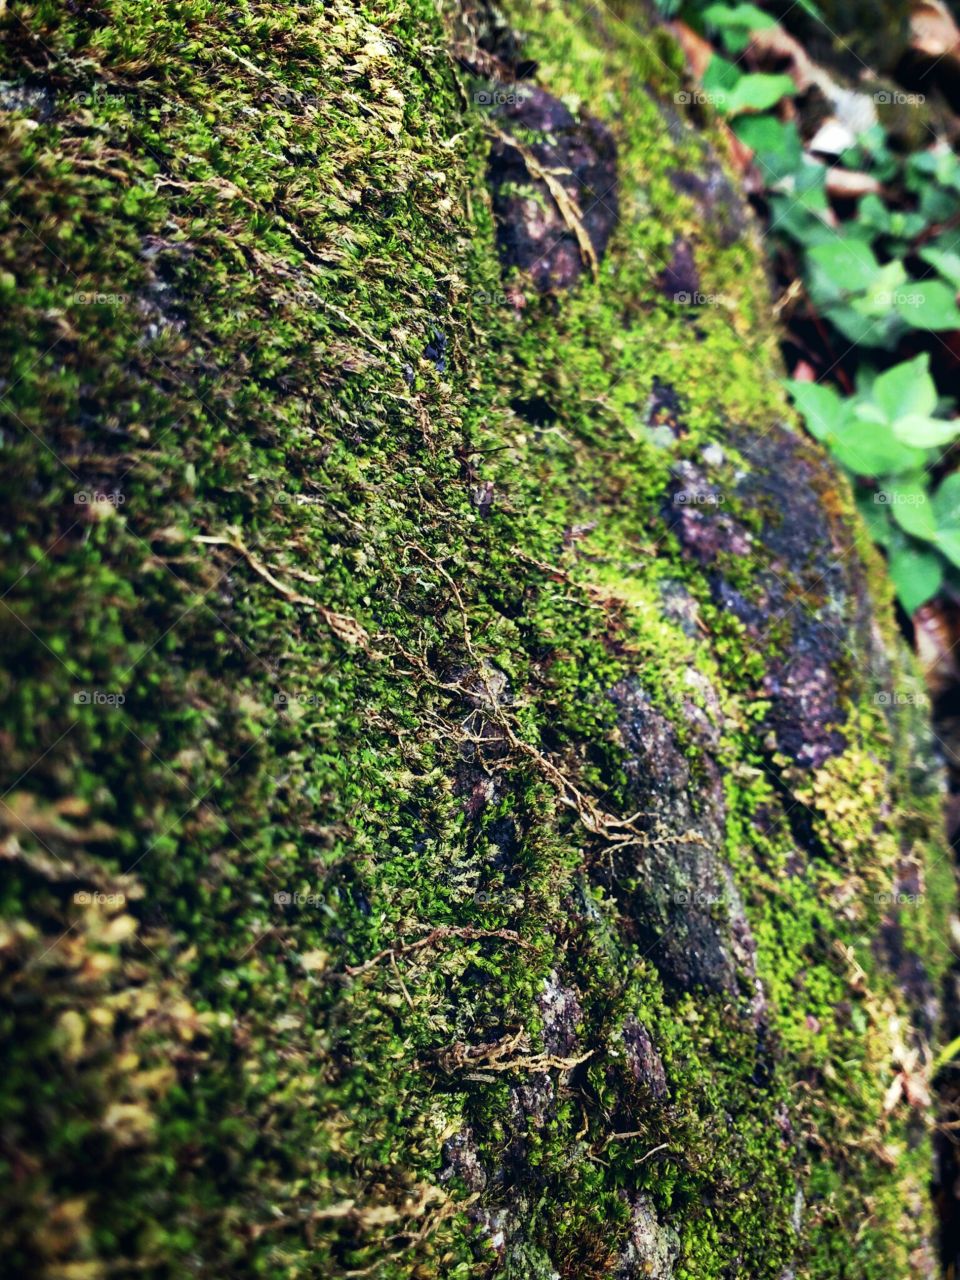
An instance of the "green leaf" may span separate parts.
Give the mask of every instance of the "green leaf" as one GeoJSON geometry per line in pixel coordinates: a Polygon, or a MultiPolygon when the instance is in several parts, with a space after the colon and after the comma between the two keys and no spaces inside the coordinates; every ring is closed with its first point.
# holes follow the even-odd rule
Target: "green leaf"
{"type": "Polygon", "coordinates": [[[742,77],[742,73],[735,64],[718,54],[714,54],[709,63],[703,76],[702,86],[705,91],[714,94],[719,95],[731,92],[742,77]]]}
{"type": "Polygon", "coordinates": [[[879,277],[881,268],[871,248],[860,240],[835,236],[832,241],[811,248],[807,254],[808,286],[815,301],[823,303],[843,300],[854,294],[866,292],[879,277]]]}
{"type": "Polygon", "coordinates": [[[752,4],[742,3],[732,6],[721,4],[711,4],[703,12],[701,16],[705,24],[719,32],[724,45],[730,52],[739,53],[749,45],[752,32],[777,26],[775,20],[752,4]]]}
{"type": "Polygon", "coordinates": [[[899,289],[907,281],[907,274],[902,261],[895,259],[880,268],[862,297],[853,300],[852,305],[857,313],[865,316],[879,318],[888,314],[899,289]]]}
{"type": "Polygon", "coordinates": [[[960,472],[953,472],[942,481],[932,496],[932,506],[936,523],[939,529],[960,529],[960,472]]]}
{"type": "Polygon", "coordinates": [[[890,426],[879,412],[870,406],[855,405],[853,415],[826,439],[831,451],[850,471],[863,476],[894,476],[918,470],[923,464],[925,455],[921,449],[907,445],[894,436],[890,426]]]}
{"type": "Polygon", "coordinates": [[[908,414],[897,419],[893,426],[893,432],[896,438],[903,443],[920,449],[933,448],[940,448],[949,443],[960,435],[960,422],[928,417],[921,414],[908,414]]]}
{"type": "Polygon", "coordinates": [[[755,153],[755,161],[761,170],[767,183],[779,181],[799,168],[802,158],[802,142],[796,125],[793,121],[784,123],[769,115],[743,115],[731,125],[736,136],[755,153]]]}
{"type": "Polygon", "coordinates": [[[811,434],[824,441],[837,458],[852,472],[866,476],[899,475],[920,469],[924,460],[924,453],[913,445],[897,439],[885,414],[873,404],[843,399],[833,386],[789,380],[786,384],[811,434]]]}
{"type": "Polygon", "coordinates": [[[956,212],[956,194],[927,183],[922,189],[920,195],[919,210],[929,223],[939,223],[944,222],[956,212]]]}
{"type": "Polygon", "coordinates": [[[949,529],[939,531],[935,540],[935,545],[955,567],[960,567],[960,530],[949,529]]]}
{"type": "Polygon", "coordinates": [[[960,161],[947,144],[944,143],[924,150],[914,152],[907,160],[907,175],[913,181],[918,174],[921,178],[933,179],[942,186],[951,186],[960,182],[960,161]]]}
{"type": "Polygon", "coordinates": [[[808,430],[815,438],[822,440],[840,427],[849,415],[849,408],[833,386],[787,379],[786,385],[794,400],[795,405],[803,417],[808,430]]]}
{"type": "Polygon", "coordinates": [[[956,290],[941,281],[935,281],[911,282],[908,292],[898,294],[894,303],[897,312],[906,323],[914,328],[937,331],[960,329],[960,310],[956,303],[956,290]]]}
{"type": "Polygon", "coordinates": [[[914,479],[886,485],[873,496],[878,504],[887,506],[897,524],[908,534],[926,541],[934,540],[937,530],[931,501],[925,485],[921,480],[914,479]]]}
{"type": "MultiPolygon", "coordinates": [[[[915,212],[897,210],[891,213],[890,218],[889,233],[904,240],[911,241],[927,227],[928,221],[923,215],[915,212]]],[[[906,252],[906,245],[901,250],[902,254],[906,252]]]]}
{"type": "Polygon", "coordinates": [[[943,576],[943,566],[940,557],[930,550],[907,546],[891,550],[889,564],[891,577],[900,602],[907,613],[912,614],[939,590],[943,576]]]}
{"type": "Polygon", "coordinates": [[[795,93],[795,84],[790,76],[779,74],[757,73],[742,76],[731,91],[719,100],[718,107],[727,114],[734,115],[747,111],[763,112],[769,109],[786,96],[795,93]]]}
{"type": "Polygon", "coordinates": [[[909,414],[928,416],[932,414],[937,405],[937,390],[929,371],[929,355],[925,353],[914,360],[903,362],[880,374],[873,383],[871,399],[885,415],[888,421],[893,422],[909,414]]]}
{"type": "Polygon", "coordinates": [[[861,223],[878,231],[885,232],[890,229],[891,221],[891,214],[884,202],[874,193],[869,193],[860,200],[858,218],[861,223]]]}
{"type": "Polygon", "coordinates": [[[960,161],[954,152],[946,147],[940,154],[936,178],[938,183],[951,188],[955,191],[960,191],[960,161]]]}
{"type": "Polygon", "coordinates": [[[893,533],[889,512],[890,508],[888,504],[876,502],[877,493],[858,489],[855,498],[857,506],[873,541],[884,547],[889,544],[893,533]]]}
{"type": "Polygon", "coordinates": [[[942,250],[935,247],[928,247],[920,250],[919,257],[933,267],[955,290],[960,290],[960,253],[942,250]]]}
{"type": "Polygon", "coordinates": [[[852,343],[887,349],[895,348],[899,332],[902,328],[902,321],[892,312],[879,316],[864,315],[855,305],[823,306],[823,315],[852,343]]]}
{"type": "Polygon", "coordinates": [[[742,3],[731,5],[716,3],[706,6],[701,15],[705,23],[716,28],[741,27],[751,30],[761,30],[776,26],[776,21],[762,10],[750,3],[742,3]]]}

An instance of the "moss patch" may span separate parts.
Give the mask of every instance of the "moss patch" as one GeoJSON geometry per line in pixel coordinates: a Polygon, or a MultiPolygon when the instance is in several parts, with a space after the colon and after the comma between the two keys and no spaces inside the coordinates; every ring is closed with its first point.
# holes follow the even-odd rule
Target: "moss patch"
{"type": "MultiPolygon", "coordinates": [[[[677,92],[678,53],[638,12],[625,23],[552,0],[512,11],[545,87],[614,131],[620,159],[620,219],[596,279],[557,299],[501,274],[486,176],[488,120],[448,51],[483,34],[484,13],[445,14],[423,0],[375,4],[39,3],[6,9],[2,78],[20,94],[1,115],[0,282],[5,298],[2,632],[3,846],[3,1250],[17,1269],[66,1280],[114,1274],[469,1276],[600,1276],[670,1266],[675,1276],[901,1276],[925,1232],[926,1140],[908,1101],[882,1105],[913,1042],[910,995],[873,943],[903,858],[930,870],[922,904],[900,904],[906,938],[937,981],[950,872],[938,846],[936,802],[910,773],[920,730],[878,713],[870,670],[847,675],[846,749],[802,775],[770,749],[755,691],[771,656],[797,633],[786,617],[759,651],[666,518],[677,464],[720,444],[716,481],[742,529],[765,527],[736,485],[753,464],[737,443],[784,417],[757,246],[709,219],[670,175],[705,164],[703,140],[655,100],[677,92]],[[723,853],[735,876],[702,912],[729,942],[738,896],[767,1005],[760,1016],[750,961],[734,953],[734,990],[669,991],[642,930],[685,920],[680,859],[669,882],[650,882],[653,831],[631,815],[634,791],[610,689],[636,679],[693,797],[712,767],[724,778],[723,853]],[[678,233],[693,243],[705,303],[667,301],[657,283],[678,233]],[[639,1073],[623,1028],[642,1024],[663,1064],[665,1098],[639,1073]],[[808,814],[812,855],[783,816],[796,803],[808,814]]],[[[860,537],[842,487],[829,497],[850,540],[860,537]]],[[[728,549],[720,569],[735,584],[739,558],[728,549]]],[[[803,616],[820,605],[796,583],[803,616]]]]}

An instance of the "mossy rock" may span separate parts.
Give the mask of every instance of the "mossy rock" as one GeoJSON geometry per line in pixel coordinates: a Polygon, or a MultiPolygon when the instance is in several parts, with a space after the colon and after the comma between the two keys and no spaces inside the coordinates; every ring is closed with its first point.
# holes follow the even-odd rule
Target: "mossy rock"
{"type": "Polygon", "coordinates": [[[12,1271],[58,1280],[114,1276],[443,1277],[883,1280],[932,1273],[926,1048],[935,1030],[952,885],[920,684],[895,630],[890,594],[840,477],[798,430],[784,400],[760,246],[724,168],[722,132],[682,119],[682,59],[645,10],[543,2],[443,13],[427,0],[284,5],[40,0],[5,10],[0,286],[4,294],[2,642],[3,1020],[0,1247],[12,1271]],[[510,218],[555,227],[562,278],[510,260],[510,218]],[[558,131],[495,109],[535,85],[563,110],[558,131]],[[589,223],[599,171],[615,157],[616,204],[589,223]]]}

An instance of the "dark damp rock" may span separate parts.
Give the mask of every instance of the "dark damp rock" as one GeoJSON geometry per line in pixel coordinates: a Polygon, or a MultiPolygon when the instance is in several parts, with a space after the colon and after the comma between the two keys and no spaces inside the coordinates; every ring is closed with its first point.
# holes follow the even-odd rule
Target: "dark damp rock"
{"type": "Polygon", "coordinates": [[[154,234],[143,236],[139,251],[140,256],[148,266],[147,279],[139,294],[134,298],[134,306],[143,323],[143,337],[145,342],[155,341],[164,336],[183,333],[187,326],[185,304],[175,284],[177,270],[192,258],[194,251],[190,244],[176,241],[154,234]]]}
{"type": "Polygon", "coordinates": [[[611,694],[621,716],[621,731],[627,751],[626,770],[636,793],[652,794],[661,799],[677,799],[685,794],[690,778],[689,765],[679,746],[674,727],[664,715],[653,707],[647,695],[635,681],[624,681],[615,686],[611,694]]]}
{"type": "Polygon", "coordinates": [[[730,182],[719,163],[712,159],[707,159],[701,172],[673,169],[669,175],[676,190],[689,197],[695,204],[703,222],[716,230],[721,243],[727,248],[744,234],[749,224],[749,217],[746,206],[730,182]]]}
{"type": "Polygon", "coordinates": [[[695,667],[688,667],[684,674],[684,682],[690,692],[683,704],[684,721],[691,727],[694,735],[701,744],[714,752],[719,749],[723,726],[723,714],[718,695],[707,677],[695,667]]]}
{"type": "Polygon", "coordinates": [[[662,295],[669,300],[685,305],[696,305],[699,299],[700,289],[700,279],[692,247],[688,240],[678,236],[674,240],[671,247],[669,261],[658,276],[658,286],[662,295]]]}
{"type": "Polygon", "coordinates": [[[663,606],[664,617],[678,627],[686,635],[691,638],[698,636],[700,612],[699,604],[683,583],[676,579],[660,579],[658,586],[663,606]]]}
{"type": "Polygon", "coordinates": [[[498,1255],[502,1256],[511,1238],[517,1231],[515,1216],[506,1207],[491,1207],[479,1205],[471,1207],[468,1214],[488,1244],[498,1255]]]}
{"type": "MultiPolygon", "coordinates": [[[[687,744],[696,748],[697,770],[694,776],[674,725],[654,704],[636,680],[624,680],[609,692],[617,708],[633,805],[642,813],[637,822],[652,839],[633,868],[641,883],[625,907],[637,925],[639,940],[668,984],[683,991],[698,987],[744,998],[739,1007],[758,1029],[764,1024],[766,1009],[755,965],[756,945],[735,882],[724,860],[725,810],[722,773],[716,758],[723,729],[723,711],[717,693],[701,673],[691,668],[684,676],[690,692],[680,705],[687,744]]],[[[637,1031],[630,1033],[641,1059],[646,1049],[637,1031]]],[[[647,1067],[657,1079],[656,1059],[651,1055],[647,1067]]]]}
{"type": "Polygon", "coordinates": [[[464,813],[471,822],[477,821],[489,803],[497,797],[496,781],[484,770],[475,765],[461,761],[458,766],[454,786],[454,794],[462,798],[464,813]]]}
{"type": "Polygon", "coordinates": [[[631,1015],[625,1020],[622,1035],[627,1061],[634,1078],[648,1089],[653,1098],[663,1101],[668,1095],[666,1075],[661,1058],[647,1030],[642,1023],[631,1015]]]}
{"type": "Polygon", "coordinates": [[[588,267],[582,249],[544,181],[530,173],[523,153],[507,139],[515,136],[539,168],[559,171],[557,179],[581,213],[583,225],[598,260],[602,258],[618,218],[616,143],[608,127],[584,113],[576,118],[563,103],[536,85],[515,85],[508,92],[494,91],[490,94],[492,123],[505,137],[494,140],[487,172],[492,189],[499,251],[504,268],[516,266],[528,272],[540,292],[570,288],[588,267]]]}
{"type": "Polygon", "coordinates": [[[485,659],[479,668],[462,665],[451,666],[445,669],[443,677],[444,686],[465,700],[468,705],[476,709],[489,711],[512,702],[512,696],[507,675],[489,661],[485,659]]]}
{"type": "MultiPolygon", "coordinates": [[[[500,707],[511,703],[512,697],[507,676],[487,660],[479,668],[460,665],[449,666],[443,670],[443,685],[467,710],[463,723],[469,728],[469,736],[460,745],[461,759],[469,765],[478,765],[482,771],[479,761],[490,762],[502,758],[509,752],[509,744],[501,727],[484,712],[496,713],[500,707]]],[[[476,815],[492,793],[477,775],[467,770],[458,780],[458,794],[464,794],[468,787],[474,798],[472,813],[476,815]],[[478,782],[480,788],[474,793],[474,787],[478,782]]]]}
{"type": "Polygon", "coordinates": [[[680,439],[684,426],[683,416],[684,412],[682,399],[674,387],[655,376],[653,380],[651,391],[644,409],[644,422],[653,432],[665,428],[669,430],[674,439],[680,439]]]}
{"type": "Polygon", "coordinates": [[[497,852],[493,860],[493,865],[500,866],[507,865],[518,852],[520,847],[520,839],[515,820],[509,816],[504,816],[491,823],[486,832],[488,839],[497,852]]]}
{"type": "Polygon", "coordinates": [[[544,987],[536,1002],[543,1019],[543,1033],[544,1047],[547,1052],[562,1057],[572,1056],[577,1046],[576,1028],[582,1016],[582,1009],[574,991],[561,985],[557,973],[553,971],[545,981],[544,987]]]}
{"type": "Polygon", "coordinates": [[[437,372],[442,373],[446,371],[447,340],[446,333],[433,327],[430,339],[424,349],[424,358],[434,364],[437,372]]]}
{"type": "Polygon", "coordinates": [[[679,1253],[679,1238],[673,1229],[660,1224],[652,1200],[644,1194],[639,1194],[631,1199],[631,1214],[628,1241],[616,1263],[613,1273],[615,1280],[670,1280],[674,1273],[674,1266],[679,1253]]]}
{"type": "Polygon", "coordinates": [[[847,739],[836,725],[844,723],[846,714],[842,706],[832,664],[840,655],[826,628],[813,624],[805,628],[794,642],[798,649],[785,661],[775,661],[763,684],[764,691],[772,696],[773,706],[765,721],[775,749],[802,766],[818,767],[831,757],[840,754],[846,749],[847,739]]]}
{"type": "Polygon", "coordinates": [[[792,1143],[796,1140],[796,1134],[788,1108],[783,1103],[779,1103],[774,1112],[774,1120],[778,1130],[786,1141],[792,1143]]]}
{"type": "Polygon", "coordinates": [[[52,116],[55,103],[54,93],[44,86],[24,84],[17,84],[7,81],[0,81],[0,110],[11,112],[20,112],[40,121],[48,120],[52,116]]]}
{"type": "Polygon", "coordinates": [[[919,866],[913,858],[906,855],[900,858],[891,890],[880,903],[884,911],[879,930],[873,942],[873,950],[878,959],[895,978],[911,1007],[914,1025],[927,1040],[932,1036],[938,1008],[936,993],[922,959],[907,946],[903,922],[911,911],[921,910],[924,900],[924,884],[919,866]]]}
{"type": "Polygon", "coordinates": [[[756,964],[757,943],[752,931],[740,893],[732,873],[728,867],[723,867],[729,916],[729,946],[747,989],[753,1021],[760,1034],[758,1038],[758,1067],[765,1075],[770,1064],[766,1061],[766,1028],[768,1008],[762,982],[757,973],[756,964]]]}
{"type": "Polygon", "coordinates": [[[487,1183],[487,1175],[480,1162],[478,1152],[471,1129],[467,1128],[443,1143],[442,1152],[444,1164],[439,1177],[440,1183],[445,1183],[456,1177],[462,1181],[469,1191],[478,1192],[483,1190],[487,1183]]]}
{"type": "Polygon", "coordinates": [[[678,464],[663,510],[685,553],[711,571],[708,580],[715,603],[744,623],[747,642],[772,653],[761,688],[772,704],[765,722],[767,748],[802,766],[815,768],[846,749],[848,739],[843,730],[848,690],[879,674],[886,662],[866,610],[867,591],[858,562],[848,554],[853,531],[822,515],[830,508],[828,486],[834,483],[822,462],[804,442],[779,426],[762,437],[733,436],[732,442],[753,466],[726,486],[711,480],[706,470],[689,461],[678,464]],[[731,559],[751,561],[750,598],[725,579],[731,559]],[[733,512],[749,507],[761,513],[760,530],[749,530],[733,512]]]}
{"type": "Polygon", "coordinates": [[[143,293],[134,300],[134,306],[143,322],[143,334],[145,342],[153,342],[165,335],[182,333],[186,327],[185,320],[177,313],[175,295],[170,287],[159,280],[151,283],[143,293]]]}
{"type": "Polygon", "coordinates": [[[752,536],[725,509],[729,504],[729,495],[700,468],[688,461],[682,461],[673,468],[673,479],[665,511],[667,522],[676,534],[683,548],[704,566],[712,565],[723,552],[741,558],[751,554],[752,536]]]}
{"type": "Polygon", "coordinates": [[[636,823],[652,837],[638,864],[643,886],[622,906],[634,919],[641,945],[646,948],[665,981],[681,991],[700,986],[708,990],[736,993],[736,966],[728,944],[729,927],[720,853],[724,837],[725,808],[720,771],[705,742],[699,742],[697,725],[691,725],[691,735],[701,748],[699,775],[694,779],[672,723],[653,704],[637,680],[628,678],[609,690],[617,712],[633,806],[642,813],[636,823]]]}
{"type": "Polygon", "coordinates": [[[552,1110],[555,1096],[553,1084],[550,1076],[545,1073],[534,1073],[525,1079],[523,1084],[511,1088],[509,1105],[511,1116],[519,1135],[525,1134],[529,1127],[542,1128],[552,1110]]]}

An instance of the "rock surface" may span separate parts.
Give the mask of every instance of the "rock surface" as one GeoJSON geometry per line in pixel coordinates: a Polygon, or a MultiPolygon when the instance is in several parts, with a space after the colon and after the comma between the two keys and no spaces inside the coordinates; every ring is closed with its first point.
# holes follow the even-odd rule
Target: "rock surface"
{"type": "Polygon", "coordinates": [[[898,640],[888,591],[842,480],[788,418],[756,236],[723,166],[723,133],[680,117],[680,56],[645,8],[628,4],[621,21],[587,3],[464,7],[445,24],[433,0],[252,6],[38,2],[0,16],[2,467],[0,471],[0,852],[3,856],[0,1248],[10,1272],[50,1280],[224,1276],[559,1280],[876,1280],[932,1274],[927,1041],[936,1034],[952,885],[916,672],[898,640]]]}
{"type": "Polygon", "coordinates": [[[540,291],[569,289],[587,268],[601,260],[618,218],[616,143],[610,128],[583,112],[578,118],[560,101],[537,85],[520,82],[489,94],[495,104],[491,116],[495,137],[488,166],[500,255],[504,265],[521,267],[540,291]]]}

